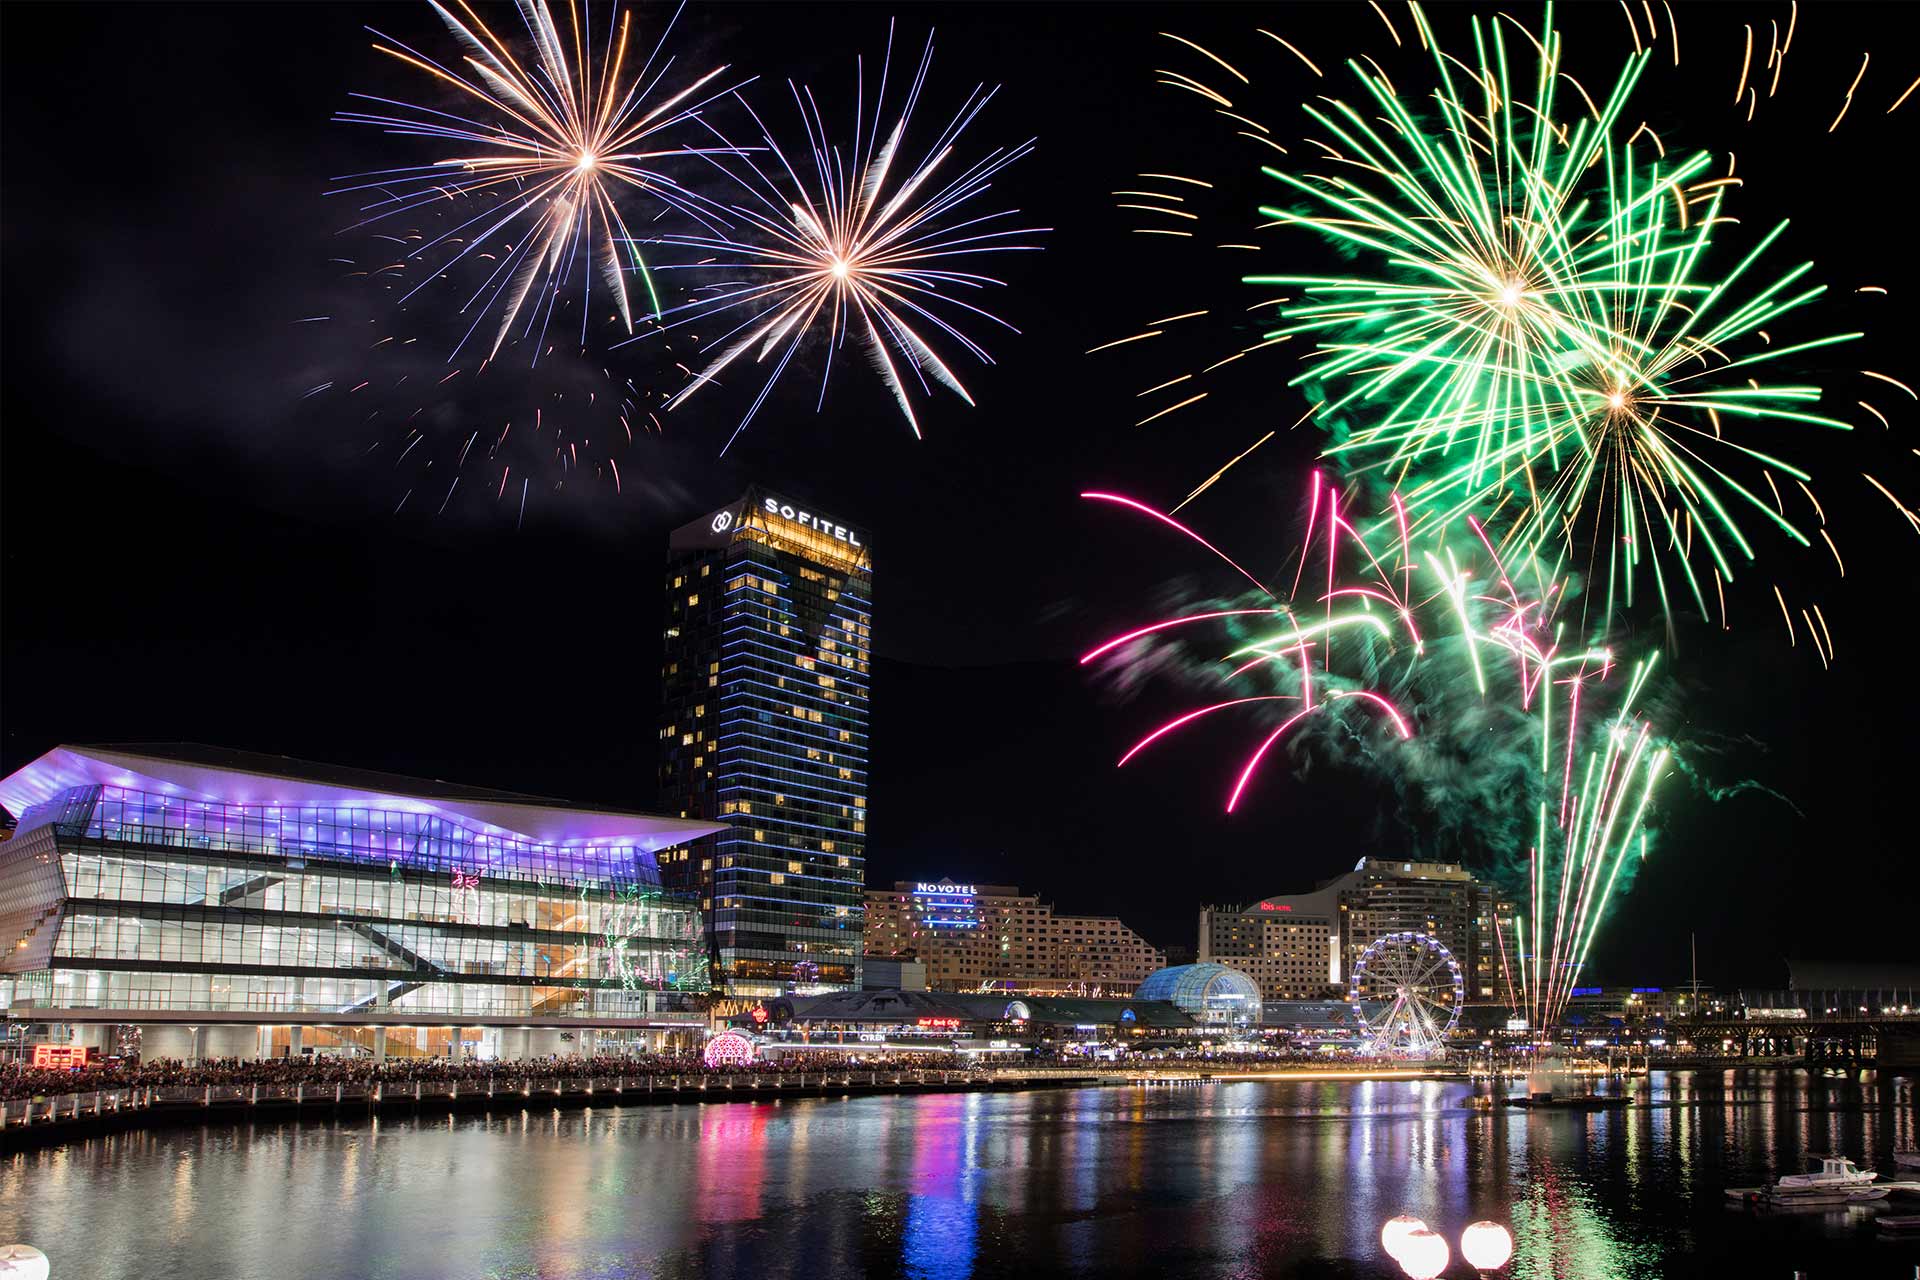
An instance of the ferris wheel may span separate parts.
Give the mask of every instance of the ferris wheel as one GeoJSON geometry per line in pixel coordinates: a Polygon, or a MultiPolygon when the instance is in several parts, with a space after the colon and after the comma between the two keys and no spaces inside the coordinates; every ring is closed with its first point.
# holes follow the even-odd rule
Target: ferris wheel
{"type": "Polygon", "coordinates": [[[1443,1052],[1445,1035],[1457,1024],[1465,992],[1461,968],[1448,948],[1428,934],[1402,931],[1375,938],[1355,964],[1350,975],[1349,1001],[1358,1022],[1365,1027],[1370,1048],[1375,1052],[1404,1057],[1432,1058],[1443,1052]]]}

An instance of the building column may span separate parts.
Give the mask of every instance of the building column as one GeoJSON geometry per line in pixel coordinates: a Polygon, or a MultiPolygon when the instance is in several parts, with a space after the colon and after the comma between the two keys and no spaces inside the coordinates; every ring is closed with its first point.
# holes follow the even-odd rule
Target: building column
{"type": "Polygon", "coordinates": [[[303,1047],[303,1027],[297,1024],[289,1026],[289,1059],[296,1059],[301,1056],[303,1047]]]}
{"type": "Polygon", "coordinates": [[[374,1060],[378,1063],[383,1063],[387,1056],[387,1044],[388,1028],[384,1025],[374,1028],[373,1043],[374,1060]]]}

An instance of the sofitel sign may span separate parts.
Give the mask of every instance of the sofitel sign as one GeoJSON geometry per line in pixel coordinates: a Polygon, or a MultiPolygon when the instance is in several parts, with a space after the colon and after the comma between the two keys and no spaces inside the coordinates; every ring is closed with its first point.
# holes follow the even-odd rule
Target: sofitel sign
{"type": "Polygon", "coordinates": [[[802,525],[832,537],[853,547],[863,547],[856,531],[837,524],[825,517],[799,508],[781,499],[769,496],[763,499],[763,508],[765,512],[802,525]]]}

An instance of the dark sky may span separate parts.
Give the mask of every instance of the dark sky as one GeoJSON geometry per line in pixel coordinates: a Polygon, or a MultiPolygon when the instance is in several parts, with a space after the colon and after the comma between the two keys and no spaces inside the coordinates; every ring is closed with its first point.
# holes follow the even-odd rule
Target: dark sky
{"type": "MultiPolygon", "coordinates": [[[[412,83],[370,49],[365,22],[447,52],[425,6],[6,6],[3,405],[0,766],[12,770],[60,741],[193,740],[642,807],[653,799],[660,576],[667,530],[762,480],[872,529],[878,598],[870,881],[940,875],[1024,884],[1069,910],[1115,912],[1159,943],[1191,944],[1199,905],[1300,889],[1398,841],[1373,833],[1380,800],[1351,778],[1276,770],[1234,818],[1218,811],[1241,738],[1200,734],[1121,776],[1111,762],[1178,690],[1123,706],[1084,678],[1072,655],[1151,612],[1171,586],[1229,591],[1212,567],[1172,539],[1075,496],[1108,487],[1169,506],[1235,451],[1303,412],[1291,355],[1245,360],[1213,381],[1209,404],[1140,428],[1138,390],[1243,344],[1244,325],[1193,326],[1188,346],[1152,342],[1089,357],[1087,349],[1180,311],[1243,315],[1242,260],[1134,233],[1110,193],[1144,170],[1215,179],[1219,240],[1243,239],[1267,180],[1203,105],[1153,85],[1155,67],[1192,65],[1157,30],[1184,31],[1258,70],[1246,101],[1287,133],[1313,83],[1249,29],[1276,25],[1333,71],[1340,50],[1392,52],[1365,6],[982,5],[899,8],[902,46],[939,29],[925,125],[981,78],[1006,86],[972,131],[977,144],[1040,141],[995,191],[1051,232],[1045,253],[1009,263],[997,310],[1022,330],[989,339],[998,366],[969,374],[977,409],[942,394],[921,403],[926,440],[914,441],[857,357],[836,373],[822,414],[806,369],[723,460],[716,456],[747,397],[706,393],[618,454],[625,491],[536,468],[525,515],[471,487],[438,515],[448,462],[394,461],[403,438],[359,403],[307,387],[396,378],[403,366],[348,325],[422,334],[422,374],[445,356],[430,305],[397,322],[383,295],[327,259],[376,253],[328,189],[330,177],[407,162],[418,144],[329,121],[353,90],[404,92],[412,83]]],[[[1754,778],[1791,799],[1668,790],[1661,847],[1600,944],[1600,976],[1651,984],[1684,979],[1691,930],[1708,980],[1774,983],[1786,956],[1861,957],[1902,953],[1920,899],[1911,814],[1916,699],[1901,635],[1915,587],[1912,534],[1839,453],[1824,489],[1849,558],[1844,584],[1813,559],[1781,580],[1823,603],[1836,637],[1836,669],[1787,644],[1762,581],[1729,634],[1683,626],[1674,668],[1686,738],[1717,782],[1754,778]]],[[[1794,218],[1781,259],[1815,258],[1836,299],[1832,327],[1873,326],[1856,364],[1912,379],[1910,215],[1896,145],[1910,151],[1920,100],[1885,114],[1913,73],[1910,12],[1805,5],[1778,98],[1733,108],[1743,25],[1787,12],[1681,9],[1682,68],[1660,66],[1644,105],[1669,140],[1738,154],[1747,224],[1794,218]],[[1876,58],[1841,129],[1826,133],[1867,46],[1876,58]],[[1870,307],[1858,285],[1892,291],[1870,307]]],[[[731,62],[777,120],[788,75],[812,82],[829,112],[850,104],[851,52],[884,42],[887,12],[877,7],[718,5],[688,11],[676,41],[689,66],[731,62]]],[[[1288,544],[1313,439],[1281,437],[1189,511],[1217,542],[1270,565],[1288,544]]],[[[440,400],[441,433],[512,414],[586,368],[562,359],[440,400]]],[[[1894,426],[1838,445],[1911,484],[1916,405],[1884,385],[1872,398],[1894,426]]],[[[1600,79],[1632,45],[1619,10],[1592,5],[1567,15],[1580,74],[1600,79]]],[[[595,360],[648,387],[676,385],[671,359],[636,350],[595,360]]],[[[1268,269],[1329,265],[1301,235],[1268,269]]]]}

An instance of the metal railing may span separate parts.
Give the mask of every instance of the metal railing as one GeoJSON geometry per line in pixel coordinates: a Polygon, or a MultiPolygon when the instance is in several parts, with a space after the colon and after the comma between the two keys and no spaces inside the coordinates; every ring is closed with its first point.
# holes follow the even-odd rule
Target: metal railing
{"type": "Polygon", "coordinates": [[[762,1096],[789,1091],[814,1091],[844,1088],[945,1087],[1050,1078],[1054,1072],[1036,1071],[992,1075],[948,1070],[837,1070],[782,1073],[649,1075],[573,1077],[535,1080],[477,1079],[458,1081],[360,1081],[352,1082],[146,1086],[82,1092],[0,1101],[0,1131],[107,1117],[122,1112],[164,1109],[250,1107],[260,1103],[335,1106],[345,1103],[380,1105],[483,1098],[576,1101],[589,1097],[643,1097],[652,1094],[762,1096]]]}

